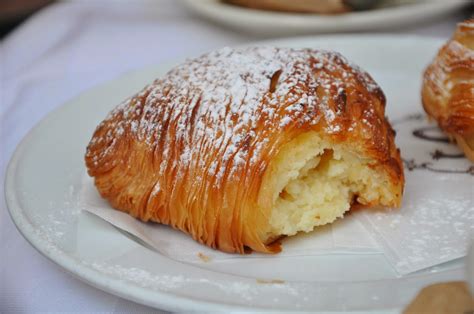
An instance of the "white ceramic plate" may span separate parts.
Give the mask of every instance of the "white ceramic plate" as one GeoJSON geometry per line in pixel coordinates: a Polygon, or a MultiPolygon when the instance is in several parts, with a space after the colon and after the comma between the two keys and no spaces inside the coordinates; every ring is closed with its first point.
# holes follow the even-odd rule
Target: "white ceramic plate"
{"type": "MultiPolygon", "coordinates": [[[[94,286],[109,292],[140,303],[169,310],[228,310],[233,309],[337,311],[342,310],[398,310],[407,304],[424,285],[440,281],[465,279],[461,260],[411,275],[399,278],[381,254],[351,255],[330,255],[326,256],[232,260],[216,263],[189,264],[175,261],[147,249],[104,221],[86,213],[81,213],[77,203],[78,192],[85,169],[83,158],[86,146],[95,127],[116,104],[168,70],[169,66],[163,65],[133,73],[96,88],[71,101],[49,115],[30,132],[17,148],[9,165],[6,181],[6,198],[11,215],[18,229],[37,250],[74,275],[94,286]],[[257,279],[270,280],[274,278],[283,279],[284,283],[263,283],[257,279]]],[[[420,110],[419,90],[421,72],[443,42],[414,37],[374,36],[334,36],[315,38],[298,38],[270,43],[278,46],[311,47],[337,50],[370,72],[383,88],[388,98],[388,116],[394,119],[420,110]]]]}
{"type": "Polygon", "coordinates": [[[203,17],[223,25],[242,31],[267,35],[285,35],[309,33],[323,33],[347,31],[378,31],[407,25],[438,17],[458,9],[467,4],[468,0],[436,0],[388,1],[389,4],[366,11],[358,11],[340,15],[330,15],[283,13],[269,11],[248,9],[223,3],[218,0],[185,0],[184,3],[195,12],[203,17]]]}

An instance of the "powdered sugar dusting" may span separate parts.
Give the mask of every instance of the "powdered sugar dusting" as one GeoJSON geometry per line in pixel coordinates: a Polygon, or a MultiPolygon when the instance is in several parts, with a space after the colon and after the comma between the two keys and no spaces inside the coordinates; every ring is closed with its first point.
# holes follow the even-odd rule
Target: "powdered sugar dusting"
{"type": "MultiPolygon", "coordinates": [[[[439,191],[430,191],[428,196],[422,196],[423,190],[418,182],[418,189],[415,193],[420,195],[408,195],[405,206],[401,210],[385,211],[374,213],[366,213],[365,222],[370,230],[374,231],[377,238],[385,249],[384,252],[400,274],[405,274],[465,256],[470,237],[474,234],[474,201],[467,188],[462,195],[455,193],[448,198],[439,191]]],[[[407,188],[412,188],[410,183],[421,180],[417,178],[413,179],[410,172],[408,179],[412,179],[407,188]]],[[[430,180],[439,181],[437,177],[433,176],[430,180]]],[[[472,179],[467,178],[468,181],[472,184],[472,179]]],[[[438,181],[438,189],[440,185],[438,181]]]]}
{"type": "Polygon", "coordinates": [[[291,284],[280,282],[263,285],[257,285],[253,282],[233,281],[224,281],[210,280],[206,278],[199,277],[195,278],[191,276],[164,274],[153,274],[143,269],[132,267],[125,267],[120,265],[116,265],[97,262],[83,262],[87,266],[101,273],[121,280],[130,282],[141,287],[154,289],[162,291],[171,291],[198,284],[201,285],[201,290],[203,285],[208,285],[218,289],[222,293],[229,295],[236,295],[248,301],[252,300],[265,290],[275,293],[279,293],[283,296],[291,296],[295,297],[299,295],[298,289],[291,286],[291,284]]]}
{"type": "Polygon", "coordinates": [[[117,145],[115,139],[126,134],[137,138],[140,142],[147,143],[153,149],[158,149],[155,144],[160,143],[161,154],[160,175],[170,168],[178,169],[177,176],[181,175],[193,162],[201,168],[208,168],[216,177],[215,185],[220,183],[224,175],[231,176],[243,168],[257,163],[268,148],[264,139],[271,134],[278,134],[289,128],[321,124],[330,133],[339,133],[341,129],[336,120],[342,113],[337,104],[344,98],[346,89],[352,85],[361,84],[368,91],[380,90],[368,75],[337,53],[325,51],[267,47],[254,47],[237,49],[225,48],[185,62],[172,70],[163,78],[157,80],[134,97],[125,101],[112,112],[104,123],[112,123],[108,133],[100,137],[93,137],[92,146],[97,140],[106,143],[107,147],[92,157],[94,164],[106,156],[111,156],[117,145]],[[199,156],[208,151],[223,157],[219,161],[206,166],[206,159],[199,156]],[[170,144],[180,142],[179,158],[172,157],[177,153],[169,150],[170,144]]]}

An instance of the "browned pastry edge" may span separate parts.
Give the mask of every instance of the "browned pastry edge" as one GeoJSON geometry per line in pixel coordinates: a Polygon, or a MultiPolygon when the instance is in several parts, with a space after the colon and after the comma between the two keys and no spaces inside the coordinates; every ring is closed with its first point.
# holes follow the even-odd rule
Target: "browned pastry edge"
{"type": "Polygon", "coordinates": [[[468,286],[466,282],[456,281],[448,282],[433,284],[423,288],[411,303],[407,306],[403,312],[405,314],[414,314],[427,313],[434,314],[457,313],[461,314],[474,313],[474,298],[471,294],[468,286]]]}
{"type": "Polygon", "coordinates": [[[474,47],[474,20],[469,20],[458,24],[452,39],[441,48],[433,61],[424,72],[422,90],[422,100],[423,106],[428,115],[438,122],[440,127],[450,138],[456,142],[470,160],[474,162],[474,47]]]}

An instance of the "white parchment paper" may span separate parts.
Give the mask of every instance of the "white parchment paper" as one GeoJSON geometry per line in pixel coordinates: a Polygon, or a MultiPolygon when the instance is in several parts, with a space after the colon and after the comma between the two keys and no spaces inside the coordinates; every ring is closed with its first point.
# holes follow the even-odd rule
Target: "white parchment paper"
{"type": "Polygon", "coordinates": [[[380,245],[387,258],[400,274],[406,274],[466,256],[470,240],[474,233],[474,165],[464,157],[461,151],[443,135],[435,123],[429,123],[423,113],[405,116],[391,122],[397,132],[397,145],[401,150],[405,165],[406,184],[402,208],[394,210],[365,211],[363,215],[357,216],[380,245]]]}

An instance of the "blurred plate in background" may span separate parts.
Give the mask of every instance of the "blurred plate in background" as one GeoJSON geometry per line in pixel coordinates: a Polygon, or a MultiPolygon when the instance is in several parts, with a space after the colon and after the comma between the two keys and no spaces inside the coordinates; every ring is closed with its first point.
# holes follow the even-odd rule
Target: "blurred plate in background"
{"type": "Polygon", "coordinates": [[[280,12],[250,9],[224,3],[219,0],[185,0],[184,3],[197,14],[214,22],[242,31],[265,35],[286,35],[310,33],[326,33],[348,31],[386,30],[436,18],[462,8],[471,2],[466,0],[413,0],[409,1],[397,0],[380,1],[380,4],[373,9],[334,15],[327,15],[300,13],[284,13],[280,12]]]}

